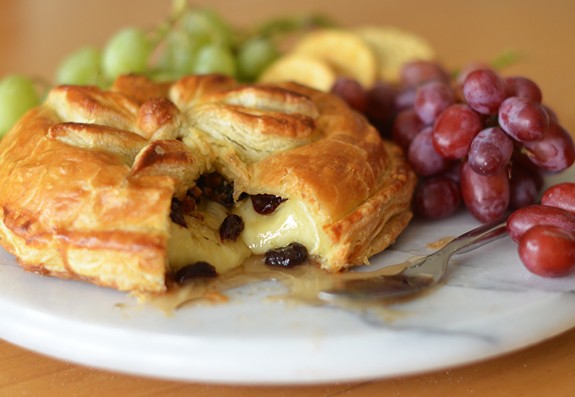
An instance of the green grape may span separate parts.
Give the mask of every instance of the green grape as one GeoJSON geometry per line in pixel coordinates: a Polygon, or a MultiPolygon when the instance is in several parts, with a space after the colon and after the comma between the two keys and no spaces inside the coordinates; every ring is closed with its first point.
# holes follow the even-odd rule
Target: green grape
{"type": "Polygon", "coordinates": [[[57,84],[91,85],[97,84],[100,76],[101,53],[97,48],[91,47],[84,47],[74,52],[64,59],[57,70],[56,81],[57,84]]]}
{"type": "Polygon", "coordinates": [[[234,35],[231,26],[224,21],[216,12],[208,9],[192,9],[182,15],[182,26],[185,32],[198,39],[202,39],[206,42],[209,42],[226,46],[232,46],[234,35]]]}
{"type": "Polygon", "coordinates": [[[248,81],[252,81],[256,80],[260,73],[273,61],[279,56],[279,50],[271,40],[263,38],[254,38],[247,41],[239,48],[238,57],[238,73],[241,78],[248,81]]]}
{"type": "Polygon", "coordinates": [[[169,33],[166,40],[166,44],[164,56],[161,62],[162,68],[168,70],[178,77],[192,72],[194,67],[195,60],[199,51],[207,42],[206,38],[199,37],[195,37],[180,30],[174,30],[169,33]]]}
{"type": "Polygon", "coordinates": [[[102,56],[102,70],[106,78],[110,81],[123,74],[136,73],[144,73],[147,69],[149,59],[153,50],[151,41],[149,40],[144,31],[136,28],[125,28],[114,35],[107,44],[104,49],[102,56]]]}
{"type": "Polygon", "coordinates": [[[9,75],[0,80],[0,138],[11,128],[26,111],[37,105],[40,101],[38,93],[34,84],[31,80],[24,76],[18,75],[9,75]]]}
{"type": "Polygon", "coordinates": [[[231,76],[235,76],[236,72],[236,61],[230,49],[220,45],[208,44],[201,48],[198,54],[193,72],[199,74],[219,73],[231,76]]]}

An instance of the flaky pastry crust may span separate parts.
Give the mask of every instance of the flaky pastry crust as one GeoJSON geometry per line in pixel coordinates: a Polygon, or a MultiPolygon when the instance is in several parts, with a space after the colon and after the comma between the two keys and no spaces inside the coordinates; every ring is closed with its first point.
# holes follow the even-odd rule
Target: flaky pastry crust
{"type": "Polygon", "coordinates": [[[183,197],[203,173],[218,172],[234,184],[234,195],[267,193],[304,202],[329,239],[329,252],[318,260],[327,271],[335,271],[367,262],[367,258],[392,244],[411,218],[410,205],[415,179],[399,147],[381,139],[376,130],[335,96],[291,83],[271,85],[241,85],[230,78],[218,75],[186,77],[172,84],[157,84],[138,76],[121,76],[109,92],[93,87],[63,86],[53,89],[43,105],[27,113],[0,143],[0,242],[28,270],[59,277],[86,280],[96,284],[132,292],[161,292],[166,290],[166,274],[170,271],[166,252],[170,233],[170,209],[172,197],[183,197]]]}

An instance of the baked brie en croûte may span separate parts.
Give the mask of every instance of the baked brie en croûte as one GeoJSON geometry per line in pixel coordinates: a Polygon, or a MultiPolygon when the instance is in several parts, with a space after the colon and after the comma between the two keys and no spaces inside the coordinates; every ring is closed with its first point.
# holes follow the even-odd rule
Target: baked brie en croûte
{"type": "Polygon", "coordinates": [[[188,76],[172,84],[152,82],[141,76],[121,76],[108,91],[86,86],[59,86],[50,92],[44,104],[28,112],[0,143],[0,242],[26,270],[53,276],[84,280],[100,285],[137,293],[162,293],[173,275],[190,265],[207,262],[219,275],[242,264],[247,258],[297,242],[306,248],[309,258],[331,273],[367,262],[368,258],[391,244],[411,219],[410,202],[416,180],[398,146],[381,139],[375,129],[337,97],[296,84],[243,85],[221,75],[188,76]]]}

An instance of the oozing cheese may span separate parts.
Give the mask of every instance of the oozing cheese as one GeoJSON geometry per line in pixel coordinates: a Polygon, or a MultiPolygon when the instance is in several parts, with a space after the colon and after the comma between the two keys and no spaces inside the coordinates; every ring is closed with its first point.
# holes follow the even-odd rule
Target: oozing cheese
{"type": "Polygon", "coordinates": [[[284,202],[270,215],[261,215],[254,211],[251,200],[247,199],[238,203],[235,212],[242,217],[245,227],[240,237],[254,254],[262,254],[271,249],[282,247],[294,242],[298,242],[304,245],[311,254],[318,255],[325,253],[327,239],[321,227],[317,225],[303,202],[291,199],[284,202]]]}
{"type": "Polygon", "coordinates": [[[244,220],[244,230],[236,241],[221,241],[219,235],[219,227],[228,213],[225,207],[214,202],[205,202],[197,208],[200,217],[186,216],[187,228],[171,222],[171,234],[168,244],[168,254],[170,266],[174,270],[199,261],[205,261],[215,267],[218,273],[222,274],[240,265],[252,254],[263,254],[269,250],[285,246],[293,242],[298,242],[304,245],[312,255],[324,255],[326,248],[327,237],[318,225],[314,221],[304,203],[291,199],[284,202],[270,215],[261,215],[254,211],[251,200],[247,199],[239,202],[233,212],[237,214],[244,220]]]}
{"type": "Polygon", "coordinates": [[[214,202],[207,202],[198,208],[201,217],[186,216],[187,228],[171,222],[171,234],[168,244],[168,258],[171,268],[175,270],[199,261],[204,261],[215,267],[218,273],[222,274],[242,264],[252,254],[241,239],[222,242],[219,236],[219,227],[227,213],[225,207],[214,202]]]}

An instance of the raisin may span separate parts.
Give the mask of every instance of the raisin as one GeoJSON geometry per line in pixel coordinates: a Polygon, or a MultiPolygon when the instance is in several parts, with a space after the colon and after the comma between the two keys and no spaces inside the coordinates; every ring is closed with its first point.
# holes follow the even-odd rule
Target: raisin
{"type": "Polygon", "coordinates": [[[239,195],[238,200],[238,201],[242,201],[250,197],[249,193],[243,192],[239,195]]]}
{"type": "Polygon", "coordinates": [[[173,222],[179,225],[187,228],[187,224],[184,215],[184,205],[182,201],[174,197],[173,196],[171,203],[171,208],[170,217],[173,222]]]}
{"type": "Polygon", "coordinates": [[[227,240],[236,241],[239,236],[244,228],[244,223],[241,217],[235,214],[230,214],[225,218],[220,226],[219,231],[220,239],[223,241],[227,240]]]}
{"type": "Polygon", "coordinates": [[[283,247],[267,251],[265,255],[265,264],[271,266],[277,266],[289,268],[299,265],[305,262],[308,256],[308,251],[302,244],[295,242],[283,247]]]}
{"type": "Polygon", "coordinates": [[[211,200],[223,205],[227,208],[231,208],[234,204],[233,192],[234,188],[232,183],[228,181],[220,174],[216,172],[201,175],[197,182],[197,185],[201,190],[204,196],[211,200]]]}
{"type": "Polygon", "coordinates": [[[177,270],[173,277],[175,282],[179,284],[182,284],[191,279],[196,278],[204,277],[205,278],[209,277],[210,278],[217,277],[218,274],[214,266],[206,262],[200,261],[193,264],[187,265],[177,270]]]}
{"type": "Polygon", "coordinates": [[[252,204],[254,211],[262,215],[268,215],[274,212],[281,203],[287,200],[281,197],[269,194],[258,194],[256,195],[251,195],[252,204]]]}
{"type": "Polygon", "coordinates": [[[195,201],[196,204],[199,203],[202,192],[200,188],[196,186],[192,186],[194,187],[189,188],[186,193],[186,197],[187,197],[192,200],[195,201]]]}
{"type": "Polygon", "coordinates": [[[187,224],[185,219],[185,215],[191,215],[196,207],[196,202],[193,197],[187,195],[181,200],[174,197],[172,199],[171,206],[171,210],[170,217],[173,222],[177,224],[187,228],[187,224]]]}
{"type": "Polygon", "coordinates": [[[185,216],[186,215],[190,215],[194,212],[196,208],[196,204],[197,204],[193,197],[186,195],[182,201],[182,210],[185,216]]]}

